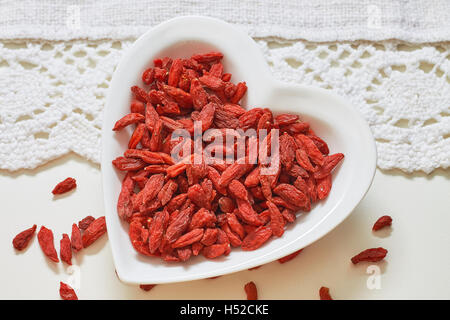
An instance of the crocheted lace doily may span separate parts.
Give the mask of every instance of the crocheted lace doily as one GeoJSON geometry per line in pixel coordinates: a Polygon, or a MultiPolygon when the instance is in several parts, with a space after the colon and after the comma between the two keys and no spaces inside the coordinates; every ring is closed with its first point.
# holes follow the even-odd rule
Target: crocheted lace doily
{"type": "MultiPolygon", "coordinates": [[[[448,168],[450,163],[450,43],[414,45],[397,41],[334,43],[315,43],[304,41],[283,41],[276,39],[255,39],[263,51],[275,77],[281,80],[313,85],[332,90],[349,99],[360,111],[371,126],[378,147],[378,166],[383,169],[398,168],[408,172],[422,170],[428,173],[437,167],[448,168]]],[[[121,40],[48,42],[40,41],[0,41],[0,168],[10,170],[35,167],[72,151],[96,163],[100,160],[102,112],[105,102],[105,95],[115,67],[124,50],[132,44],[132,40],[121,40]]]]}

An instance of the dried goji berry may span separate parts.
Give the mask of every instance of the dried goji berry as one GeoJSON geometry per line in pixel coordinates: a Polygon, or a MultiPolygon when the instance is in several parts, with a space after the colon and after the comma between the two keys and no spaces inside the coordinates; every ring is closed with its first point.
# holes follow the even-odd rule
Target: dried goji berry
{"type": "Polygon", "coordinates": [[[139,101],[144,102],[144,103],[148,101],[148,97],[147,92],[143,89],[137,86],[132,86],[131,89],[132,92],[139,101]]]}
{"type": "Polygon", "coordinates": [[[15,249],[20,251],[26,248],[28,244],[34,235],[35,231],[37,227],[38,226],[34,225],[32,227],[21,232],[15,236],[12,242],[15,249]]]}
{"type": "Polygon", "coordinates": [[[319,291],[320,300],[334,300],[331,297],[330,293],[329,292],[329,288],[325,287],[321,287],[319,291]]]}
{"type": "Polygon", "coordinates": [[[201,240],[201,243],[205,246],[210,246],[216,243],[218,235],[218,229],[214,228],[207,228],[205,231],[201,240]]]}
{"type": "Polygon", "coordinates": [[[183,63],[182,59],[174,59],[170,68],[168,79],[168,85],[171,86],[175,87],[178,85],[183,69],[183,63]]]}
{"type": "Polygon", "coordinates": [[[164,175],[162,174],[155,174],[150,177],[147,182],[145,186],[141,191],[142,195],[142,204],[144,205],[146,204],[154,198],[155,198],[162,188],[164,184],[164,175]]]}
{"type": "Polygon", "coordinates": [[[306,152],[312,161],[317,164],[322,166],[324,163],[324,156],[312,140],[307,136],[302,134],[298,134],[297,136],[296,134],[296,138],[299,142],[305,149],[306,152]]]}
{"type": "Polygon", "coordinates": [[[49,259],[55,262],[59,262],[58,256],[54,245],[54,240],[53,233],[49,228],[48,230],[45,226],[41,226],[40,230],[38,233],[37,238],[38,236],[38,241],[43,252],[49,259]]]}
{"type": "Polygon", "coordinates": [[[243,251],[250,251],[255,250],[265,243],[272,235],[272,230],[269,228],[264,226],[260,226],[252,232],[248,234],[247,235],[243,240],[241,247],[243,251]]]}
{"type": "Polygon", "coordinates": [[[149,249],[151,253],[155,253],[158,248],[160,247],[164,231],[167,226],[169,218],[169,215],[167,211],[163,210],[163,211],[156,212],[150,225],[149,230],[149,237],[148,241],[149,245],[149,249]]]}
{"type": "Polygon", "coordinates": [[[191,215],[192,215],[194,210],[194,206],[190,206],[185,209],[179,212],[179,213],[175,219],[168,226],[165,234],[169,243],[173,243],[174,242],[186,231],[189,225],[191,215]]]}
{"type": "Polygon", "coordinates": [[[141,289],[148,292],[149,291],[155,287],[157,285],[155,284],[142,284],[139,286],[140,288],[141,289]]]}
{"type": "Polygon", "coordinates": [[[195,229],[193,229],[193,230],[186,233],[176,240],[172,245],[173,248],[179,248],[184,247],[199,241],[202,239],[204,233],[203,229],[199,228],[195,229]]]}
{"type": "Polygon", "coordinates": [[[232,197],[237,198],[244,200],[248,200],[248,194],[247,190],[243,184],[237,180],[232,180],[228,187],[229,192],[232,197]]]}
{"type": "Polygon", "coordinates": [[[247,87],[245,82],[241,82],[237,84],[236,92],[230,100],[230,102],[235,104],[239,102],[245,94],[247,90],[247,87]]]}
{"type": "Polygon", "coordinates": [[[210,211],[204,208],[200,208],[197,212],[194,213],[190,222],[188,230],[192,230],[197,228],[210,227],[214,227],[217,220],[216,215],[210,211]]]}
{"type": "Polygon", "coordinates": [[[93,243],[104,234],[107,232],[106,225],[105,217],[103,216],[99,218],[98,218],[92,222],[89,226],[84,232],[82,236],[83,247],[85,248],[89,246],[93,243]]]}
{"type": "Polygon", "coordinates": [[[145,104],[139,100],[133,99],[130,105],[130,112],[133,113],[139,113],[144,115],[145,113],[145,104]]]}
{"type": "Polygon", "coordinates": [[[192,253],[195,257],[196,256],[200,253],[204,246],[202,243],[198,242],[191,244],[192,252],[192,253]]]}
{"type": "Polygon", "coordinates": [[[325,157],[323,165],[318,171],[314,172],[314,178],[317,179],[321,179],[329,175],[331,172],[344,157],[343,153],[338,153],[325,157]]]}
{"type": "Polygon", "coordinates": [[[233,232],[235,232],[242,240],[245,236],[245,230],[241,223],[239,221],[234,213],[227,213],[226,215],[228,224],[233,232]]]}
{"type": "Polygon", "coordinates": [[[373,248],[367,249],[363,251],[351,258],[352,264],[356,264],[362,261],[375,262],[377,262],[384,259],[387,254],[387,250],[381,247],[377,247],[379,248],[373,248]]]}
{"type": "Polygon", "coordinates": [[[52,193],[55,195],[63,194],[72,190],[77,187],[76,182],[76,180],[72,178],[69,177],[64,180],[56,185],[53,190],[52,193]]]}
{"type": "Polygon", "coordinates": [[[274,122],[276,125],[281,126],[288,125],[296,123],[299,119],[299,117],[298,115],[288,114],[280,114],[275,117],[274,122]]]}
{"type": "Polygon", "coordinates": [[[176,191],[178,187],[177,183],[174,180],[170,179],[164,185],[161,189],[158,194],[158,198],[160,201],[162,206],[164,206],[171,200],[173,195],[176,191]]]}
{"type": "Polygon", "coordinates": [[[244,289],[246,293],[247,297],[247,300],[258,300],[257,288],[256,287],[255,283],[252,281],[245,284],[244,289]]]}
{"type": "Polygon", "coordinates": [[[223,58],[223,54],[220,52],[208,52],[210,53],[199,54],[193,55],[191,58],[196,61],[200,63],[213,62],[221,60],[223,58]]]}
{"type": "Polygon", "coordinates": [[[230,244],[234,247],[238,247],[241,245],[242,241],[238,235],[237,235],[232,231],[227,223],[226,223],[222,225],[221,228],[225,233],[227,237],[230,244]]]}
{"type": "Polygon", "coordinates": [[[390,216],[386,215],[381,217],[374,223],[372,230],[375,231],[376,231],[392,224],[392,219],[390,216]]]}
{"type": "Polygon", "coordinates": [[[316,189],[317,187],[317,196],[319,200],[321,200],[327,197],[330,191],[332,186],[332,182],[331,175],[328,175],[328,176],[322,179],[318,179],[316,189]]]}
{"type": "Polygon", "coordinates": [[[78,300],[78,298],[73,288],[66,284],[62,282],[60,282],[60,290],[59,288],[60,297],[64,300],[78,300]]]}
{"type": "Polygon", "coordinates": [[[127,220],[131,217],[133,210],[133,204],[131,200],[131,194],[133,191],[134,186],[134,182],[130,174],[127,174],[124,179],[122,183],[122,187],[119,196],[117,204],[117,210],[118,214],[121,219],[127,220]]]}
{"type": "Polygon", "coordinates": [[[219,181],[219,185],[223,187],[224,187],[228,186],[231,181],[237,179],[238,179],[251,169],[254,165],[248,163],[248,159],[244,159],[241,164],[239,160],[238,160],[228,167],[226,169],[223,173],[222,171],[221,177],[219,181]]]}
{"type": "Polygon", "coordinates": [[[78,224],[79,229],[84,231],[85,230],[89,227],[89,225],[96,219],[92,216],[86,216],[86,217],[79,221],[78,224]]]}
{"type": "Polygon", "coordinates": [[[282,258],[278,259],[278,262],[282,264],[287,262],[291,260],[296,257],[299,253],[301,253],[303,249],[300,249],[300,250],[293,252],[293,253],[286,256],[282,258]]]}
{"type": "Polygon", "coordinates": [[[69,265],[72,265],[71,258],[72,260],[72,251],[71,242],[68,235],[63,233],[62,238],[60,241],[60,254],[61,260],[69,265]]]}
{"type": "Polygon", "coordinates": [[[113,131],[117,131],[121,130],[127,126],[133,124],[141,122],[144,122],[145,118],[145,116],[139,113],[131,113],[126,115],[122,118],[116,122],[113,128],[113,131]]]}
{"type": "Polygon", "coordinates": [[[308,155],[305,150],[304,150],[300,148],[295,151],[295,158],[298,164],[303,168],[308,171],[312,172],[316,171],[316,170],[310,161],[308,155]]]}
{"type": "Polygon", "coordinates": [[[270,214],[270,227],[272,230],[274,236],[280,237],[284,234],[284,230],[285,221],[281,213],[278,208],[273,202],[269,201],[266,201],[270,214]]]}
{"type": "Polygon", "coordinates": [[[219,244],[214,244],[209,246],[205,246],[202,250],[202,253],[206,258],[211,259],[216,258],[222,255],[224,255],[229,248],[229,244],[227,243],[223,243],[219,244]]]}
{"type": "Polygon", "coordinates": [[[112,161],[112,163],[118,170],[125,171],[134,171],[139,170],[147,166],[146,162],[140,159],[129,158],[123,157],[119,157],[112,161]]]}
{"type": "Polygon", "coordinates": [[[292,166],[296,155],[296,144],[294,138],[289,135],[290,134],[285,133],[279,138],[280,156],[280,160],[283,165],[289,170],[292,166]]]}
{"type": "Polygon", "coordinates": [[[133,149],[136,148],[136,147],[141,140],[144,134],[146,127],[144,123],[139,123],[141,124],[138,124],[133,133],[129,141],[128,147],[129,149],[133,149]]]}
{"type": "Polygon", "coordinates": [[[248,200],[244,200],[237,198],[236,200],[238,208],[238,209],[239,210],[235,211],[239,218],[244,222],[248,224],[258,226],[262,225],[262,221],[259,219],[258,215],[253,208],[251,204],[248,200]]]}
{"type": "Polygon", "coordinates": [[[208,102],[208,96],[202,85],[198,79],[194,79],[191,81],[190,92],[193,104],[195,110],[201,110],[208,102]]]}
{"type": "Polygon", "coordinates": [[[179,260],[182,261],[186,261],[191,257],[192,253],[192,249],[189,247],[183,247],[185,248],[180,248],[176,249],[176,252],[179,260]]]}
{"type": "Polygon", "coordinates": [[[275,188],[273,189],[274,193],[278,195],[284,200],[294,205],[294,206],[303,208],[308,206],[309,202],[309,201],[308,197],[299,190],[293,186],[289,184],[280,184],[275,188]]]}
{"type": "Polygon", "coordinates": [[[74,223],[72,226],[71,241],[71,245],[73,250],[76,252],[80,251],[83,247],[81,232],[78,226],[74,223]]]}
{"type": "Polygon", "coordinates": [[[153,68],[149,68],[144,71],[142,75],[142,80],[146,85],[150,85],[153,82],[154,78],[155,70],[153,68]]]}

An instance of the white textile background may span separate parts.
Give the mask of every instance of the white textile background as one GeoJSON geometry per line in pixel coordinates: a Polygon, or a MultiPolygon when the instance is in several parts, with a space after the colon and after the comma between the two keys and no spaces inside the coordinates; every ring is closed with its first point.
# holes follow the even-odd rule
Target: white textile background
{"type": "Polygon", "coordinates": [[[24,0],[20,1],[0,1],[0,169],[14,170],[32,168],[72,151],[95,162],[100,160],[100,134],[105,94],[115,66],[126,48],[141,34],[157,23],[179,15],[196,14],[217,17],[239,26],[256,39],[277,79],[315,85],[332,90],[348,98],[362,113],[371,127],[377,142],[379,167],[385,169],[398,168],[408,172],[419,170],[429,172],[438,167],[447,168],[450,164],[450,41],[450,1],[442,0],[416,1],[351,0],[281,1],[115,1],[39,1],[24,0]]]}
{"type": "Polygon", "coordinates": [[[203,15],[215,17],[242,27],[253,37],[275,36],[288,39],[305,39],[311,41],[382,40],[395,38],[411,42],[428,42],[450,40],[450,1],[446,0],[281,0],[229,0],[225,1],[209,0],[92,0],[72,1],[50,0],[2,0],[0,4],[0,38],[36,38],[54,40],[64,40],[85,38],[92,39],[117,39],[136,38],[150,27],[168,19],[182,15],[203,15]]]}

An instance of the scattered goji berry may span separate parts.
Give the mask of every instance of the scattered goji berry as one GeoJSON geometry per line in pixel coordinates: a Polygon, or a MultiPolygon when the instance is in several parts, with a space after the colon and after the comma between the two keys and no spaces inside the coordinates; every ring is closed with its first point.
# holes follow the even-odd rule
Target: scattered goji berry
{"type": "Polygon", "coordinates": [[[247,297],[247,300],[258,300],[257,288],[256,287],[255,283],[252,281],[245,284],[244,289],[246,293],[247,297]]]}
{"type": "Polygon", "coordinates": [[[293,253],[286,256],[282,258],[278,259],[278,262],[282,264],[287,262],[291,260],[296,257],[299,253],[301,253],[303,249],[300,249],[300,250],[293,252],[293,253]]]}
{"type": "Polygon", "coordinates": [[[83,231],[87,229],[89,226],[95,219],[94,217],[89,215],[90,216],[87,216],[78,222],[78,225],[79,229],[83,231]]]}
{"type": "Polygon", "coordinates": [[[38,241],[43,252],[49,259],[55,262],[59,262],[58,256],[54,245],[54,240],[53,233],[49,228],[48,230],[45,226],[41,226],[40,230],[38,233],[38,241]]]}
{"type": "Polygon", "coordinates": [[[331,297],[330,293],[329,292],[329,288],[325,287],[321,287],[319,291],[320,300],[334,300],[331,297]]]}
{"type": "Polygon", "coordinates": [[[155,287],[157,285],[155,284],[141,284],[139,287],[143,290],[148,292],[149,291],[155,287]]]}
{"type": "Polygon", "coordinates": [[[372,230],[375,231],[379,230],[387,226],[393,225],[392,224],[392,218],[389,216],[385,215],[385,216],[380,217],[375,223],[373,226],[372,230]]]}
{"type": "Polygon", "coordinates": [[[15,236],[12,242],[13,246],[16,250],[20,251],[26,248],[28,244],[34,235],[35,231],[37,227],[38,226],[34,225],[32,227],[21,232],[15,236]]]}
{"type": "Polygon", "coordinates": [[[60,282],[60,290],[59,288],[60,297],[64,300],[78,300],[78,298],[73,288],[66,284],[62,282],[60,282]]]}
{"type": "Polygon", "coordinates": [[[76,182],[76,180],[72,178],[69,177],[64,180],[56,185],[53,190],[52,193],[55,195],[63,194],[72,190],[77,187],[76,182]]]}
{"type": "Polygon", "coordinates": [[[103,216],[99,218],[98,218],[92,222],[89,226],[83,233],[82,237],[83,247],[85,248],[89,246],[104,234],[107,232],[106,225],[105,217],[103,216]]]}
{"type": "Polygon", "coordinates": [[[383,260],[387,254],[387,250],[381,247],[377,247],[379,248],[373,248],[367,249],[363,251],[351,258],[352,264],[356,264],[363,261],[373,262],[377,262],[383,260]]]}
{"type": "Polygon", "coordinates": [[[71,243],[72,249],[76,252],[80,251],[83,247],[81,232],[77,224],[73,224],[72,227],[71,239],[71,243]]]}

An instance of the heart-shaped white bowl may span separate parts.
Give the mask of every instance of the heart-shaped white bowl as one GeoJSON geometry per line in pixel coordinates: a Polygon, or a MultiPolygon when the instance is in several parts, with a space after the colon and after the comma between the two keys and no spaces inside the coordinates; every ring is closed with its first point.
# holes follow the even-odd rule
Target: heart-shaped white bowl
{"type": "Polygon", "coordinates": [[[371,185],[376,166],[376,150],[374,141],[367,123],[347,101],[323,89],[282,83],[273,79],[261,52],[252,39],[232,26],[222,21],[204,17],[180,17],[161,24],[141,36],[125,54],[114,73],[109,90],[104,116],[102,144],[102,170],[105,210],[108,232],[117,273],[120,279],[127,283],[168,283],[206,278],[239,271],[267,263],[301,249],[322,237],[344,220],[361,200],[371,185]],[[257,250],[246,252],[234,248],[229,255],[215,260],[208,260],[200,256],[191,259],[186,263],[167,263],[158,258],[146,257],[139,254],[132,248],[128,235],[128,225],[118,218],[116,206],[123,174],[113,168],[111,161],[125,152],[131,133],[130,128],[117,133],[112,131],[115,122],[129,112],[131,98],[130,87],[134,85],[143,86],[141,75],[156,57],[189,57],[193,54],[206,52],[215,49],[224,53],[224,69],[232,74],[232,82],[246,81],[249,91],[241,104],[248,107],[269,107],[275,112],[287,112],[300,114],[302,118],[310,123],[314,131],[328,143],[331,153],[341,152],[345,154],[345,159],[333,173],[333,187],[327,199],[314,206],[311,212],[302,215],[289,227],[281,238],[274,238],[257,250]]]}

